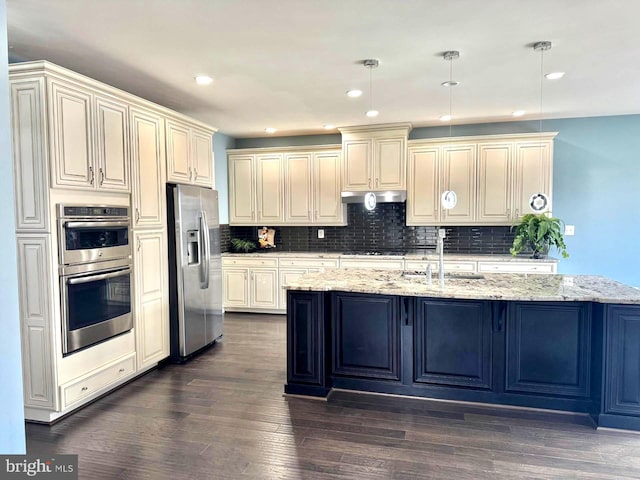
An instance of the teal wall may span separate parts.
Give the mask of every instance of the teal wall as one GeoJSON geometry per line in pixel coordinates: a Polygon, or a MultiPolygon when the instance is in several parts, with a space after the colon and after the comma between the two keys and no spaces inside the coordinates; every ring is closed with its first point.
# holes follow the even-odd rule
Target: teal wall
{"type": "MultiPolygon", "coordinates": [[[[575,237],[565,237],[571,258],[560,261],[559,272],[569,274],[592,274],[603,275],[640,288],[640,115],[548,120],[542,121],[542,130],[559,132],[554,144],[554,215],[575,226],[575,237]]],[[[539,132],[541,126],[539,121],[454,125],[450,133],[454,136],[539,132]]],[[[338,135],[275,137],[236,140],[237,148],[341,143],[338,135]]],[[[410,139],[449,137],[449,126],[414,128],[410,134],[410,139]]]]}
{"type": "Polygon", "coordinates": [[[16,251],[13,200],[13,173],[9,113],[8,70],[6,16],[6,0],[0,0],[0,189],[3,193],[3,200],[0,204],[0,252],[2,252],[2,268],[0,268],[0,303],[2,310],[0,317],[0,356],[2,363],[0,371],[0,454],[26,454],[23,405],[22,372],[20,341],[16,251]]]}
{"type": "Polygon", "coordinates": [[[215,187],[219,195],[219,211],[220,215],[219,224],[228,224],[228,186],[227,159],[226,150],[235,148],[235,139],[221,133],[217,132],[213,137],[214,164],[215,168],[215,187]]]}

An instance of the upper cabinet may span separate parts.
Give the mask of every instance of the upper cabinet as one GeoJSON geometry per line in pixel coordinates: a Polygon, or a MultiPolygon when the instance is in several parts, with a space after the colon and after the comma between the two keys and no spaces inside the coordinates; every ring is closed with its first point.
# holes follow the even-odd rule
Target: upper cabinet
{"type": "Polygon", "coordinates": [[[164,226],[165,193],[164,188],[165,181],[164,162],[164,122],[162,117],[152,111],[138,108],[131,108],[132,157],[134,168],[133,211],[133,228],[150,227],[160,228],[164,226]]]}
{"type": "Polygon", "coordinates": [[[229,221],[231,225],[344,225],[346,220],[346,208],[341,199],[341,153],[338,146],[306,147],[277,149],[233,150],[228,151],[229,197],[229,221]]]}
{"type": "Polygon", "coordinates": [[[553,139],[557,133],[504,135],[411,141],[408,150],[407,225],[510,225],[527,213],[531,213],[529,202],[532,194],[543,193],[549,198],[551,210],[553,139]],[[457,196],[457,206],[450,210],[441,209],[440,196],[445,190],[453,190],[457,196]]]}
{"type": "Polygon", "coordinates": [[[214,166],[212,144],[213,135],[215,131],[208,131],[197,128],[185,122],[169,119],[166,122],[166,149],[167,171],[167,181],[171,183],[198,185],[210,188],[214,188],[214,166]]]}
{"type": "Polygon", "coordinates": [[[47,83],[50,130],[50,152],[53,165],[52,172],[52,186],[63,188],[97,189],[109,191],[130,191],[130,173],[128,127],[128,108],[126,103],[99,94],[89,89],[76,86],[58,79],[49,79],[47,83]]]}
{"type": "Polygon", "coordinates": [[[406,186],[406,150],[408,134],[411,129],[411,124],[387,124],[372,126],[341,128],[343,153],[342,178],[342,189],[346,191],[396,190],[404,190],[406,186]]]}
{"type": "Polygon", "coordinates": [[[286,153],[284,157],[285,175],[285,220],[287,224],[296,224],[345,225],[345,211],[346,205],[341,202],[340,177],[340,150],[328,150],[320,152],[298,152],[286,153]]]}

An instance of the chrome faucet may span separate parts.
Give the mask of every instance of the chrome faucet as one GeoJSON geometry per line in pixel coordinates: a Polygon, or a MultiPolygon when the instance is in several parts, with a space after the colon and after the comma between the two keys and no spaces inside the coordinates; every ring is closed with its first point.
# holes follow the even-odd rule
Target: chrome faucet
{"type": "Polygon", "coordinates": [[[443,289],[444,287],[444,243],[445,229],[438,229],[438,235],[437,246],[439,254],[439,270],[438,274],[440,288],[443,289]]]}

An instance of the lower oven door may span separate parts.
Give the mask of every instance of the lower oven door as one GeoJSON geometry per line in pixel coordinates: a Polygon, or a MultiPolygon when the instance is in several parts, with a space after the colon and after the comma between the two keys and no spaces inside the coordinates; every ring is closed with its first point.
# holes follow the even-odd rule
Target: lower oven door
{"type": "Polygon", "coordinates": [[[131,302],[131,266],[123,267],[87,273],[61,276],[61,290],[63,326],[63,354],[69,354],[83,348],[97,343],[132,329],[133,325],[131,302]]]}

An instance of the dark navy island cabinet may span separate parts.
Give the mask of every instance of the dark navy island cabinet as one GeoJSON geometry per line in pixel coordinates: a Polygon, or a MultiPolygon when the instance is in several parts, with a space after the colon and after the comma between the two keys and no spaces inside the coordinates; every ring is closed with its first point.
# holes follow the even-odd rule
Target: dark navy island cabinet
{"type": "Polygon", "coordinates": [[[333,387],[375,392],[554,409],[588,413],[599,426],[640,430],[640,305],[614,305],[586,302],[499,301],[414,297],[341,292],[314,292],[289,290],[288,294],[287,327],[287,376],[286,393],[325,397],[333,387]]]}

